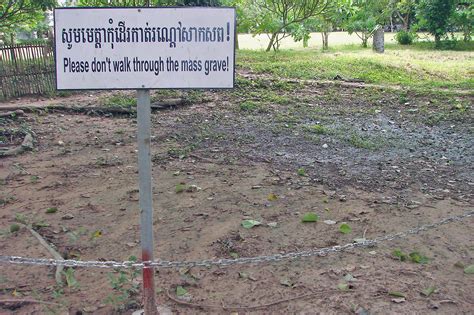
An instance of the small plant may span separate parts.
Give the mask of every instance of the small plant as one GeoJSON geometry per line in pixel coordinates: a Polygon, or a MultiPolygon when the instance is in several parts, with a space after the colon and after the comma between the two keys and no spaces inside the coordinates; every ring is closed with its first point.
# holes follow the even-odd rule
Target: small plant
{"type": "Polygon", "coordinates": [[[326,134],[330,133],[329,132],[328,128],[320,124],[314,124],[316,125],[312,125],[308,127],[307,126],[307,130],[313,133],[321,135],[326,134]]]}
{"type": "Polygon", "coordinates": [[[28,219],[24,214],[18,213],[16,214],[15,215],[15,221],[20,222],[18,223],[26,224],[24,225],[28,224],[28,219]]]}
{"type": "Polygon", "coordinates": [[[304,168],[300,168],[297,170],[297,174],[300,176],[307,176],[306,171],[304,168]]]}
{"type": "Polygon", "coordinates": [[[10,231],[11,233],[15,233],[19,231],[20,230],[20,226],[17,224],[11,224],[10,227],[10,231]]]}
{"type": "Polygon", "coordinates": [[[408,31],[402,30],[400,30],[395,36],[396,41],[401,45],[411,45],[414,41],[416,38],[416,34],[413,33],[408,31]]]}
{"type": "MultiPolygon", "coordinates": [[[[130,270],[120,270],[116,276],[111,273],[108,274],[109,282],[115,292],[107,297],[105,302],[113,306],[117,311],[124,310],[134,307],[138,305],[138,303],[135,299],[139,292],[139,284],[136,280],[139,274],[139,270],[135,268],[131,268],[130,270]]],[[[137,262],[137,257],[133,256],[129,256],[129,261],[133,262],[137,262]]]]}
{"type": "Polygon", "coordinates": [[[393,256],[401,261],[410,261],[414,263],[423,264],[424,264],[428,263],[430,259],[416,251],[414,251],[408,254],[405,253],[399,249],[395,249],[392,253],[392,257],[393,256]]]}
{"type": "Polygon", "coordinates": [[[259,104],[255,102],[251,101],[245,101],[240,104],[240,110],[242,111],[249,112],[253,112],[258,110],[259,106],[259,104]]]}
{"type": "Polygon", "coordinates": [[[65,277],[67,286],[69,288],[75,288],[79,287],[79,284],[76,278],[75,277],[75,271],[73,268],[69,268],[62,272],[65,277]]]}
{"type": "Polygon", "coordinates": [[[136,101],[134,97],[130,95],[122,94],[124,93],[118,93],[120,94],[115,94],[104,98],[100,100],[100,104],[101,103],[105,106],[110,107],[131,108],[135,107],[136,105],[136,101]]]}

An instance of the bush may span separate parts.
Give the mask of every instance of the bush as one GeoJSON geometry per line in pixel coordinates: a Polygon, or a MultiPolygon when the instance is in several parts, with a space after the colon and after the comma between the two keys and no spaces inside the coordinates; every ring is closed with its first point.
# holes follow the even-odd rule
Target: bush
{"type": "Polygon", "coordinates": [[[415,39],[416,35],[414,33],[403,30],[401,30],[396,34],[395,38],[398,43],[402,45],[411,45],[415,39]]]}

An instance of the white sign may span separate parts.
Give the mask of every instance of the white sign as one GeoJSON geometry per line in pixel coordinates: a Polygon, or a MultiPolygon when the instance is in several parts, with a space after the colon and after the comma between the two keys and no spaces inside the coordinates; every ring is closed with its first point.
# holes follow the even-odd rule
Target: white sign
{"type": "Polygon", "coordinates": [[[59,8],[54,10],[57,90],[78,89],[142,89],[165,88],[232,88],[234,83],[235,43],[235,8],[186,7],[172,8],[59,8]]]}

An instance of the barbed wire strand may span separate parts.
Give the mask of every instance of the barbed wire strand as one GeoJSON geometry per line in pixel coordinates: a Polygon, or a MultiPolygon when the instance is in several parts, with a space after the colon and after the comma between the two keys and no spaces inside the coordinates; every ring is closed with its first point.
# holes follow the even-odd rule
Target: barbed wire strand
{"type": "Polygon", "coordinates": [[[402,232],[387,235],[368,240],[364,239],[351,243],[329,247],[312,249],[304,251],[249,257],[230,259],[225,258],[189,261],[174,261],[158,260],[141,262],[131,261],[95,261],[63,260],[36,258],[32,258],[17,256],[10,256],[0,255],[0,264],[36,265],[41,266],[57,266],[72,267],[95,268],[116,268],[120,269],[131,268],[149,268],[151,267],[160,269],[173,268],[184,268],[237,265],[250,264],[271,263],[286,260],[319,256],[321,257],[333,253],[359,248],[372,247],[380,243],[400,239],[436,228],[449,223],[462,221],[467,218],[474,216],[474,211],[468,211],[461,215],[446,217],[434,223],[421,225],[402,232]]]}

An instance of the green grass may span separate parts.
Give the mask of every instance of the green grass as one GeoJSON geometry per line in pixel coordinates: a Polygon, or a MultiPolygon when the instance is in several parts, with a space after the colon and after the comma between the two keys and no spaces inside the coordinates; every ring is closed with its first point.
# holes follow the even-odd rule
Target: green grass
{"type": "Polygon", "coordinates": [[[249,50],[242,50],[238,52],[238,66],[259,73],[267,73],[276,77],[301,79],[332,80],[337,76],[350,80],[361,80],[367,83],[387,85],[398,85],[403,87],[422,88],[474,89],[474,61],[472,49],[467,51],[429,50],[429,43],[422,43],[412,46],[402,46],[393,44],[387,45],[385,54],[377,54],[368,49],[364,49],[354,45],[337,47],[337,51],[322,52],[318,50],[283,50],[278,53],[249,50]]]}
{"type": "Polygon", "coordinates": [[[124,93],[119,92],[119,93],[114,94],[101,97],[99,101],[100,104],[107,107],[132,108],[136,106],[136,98],[132,95],[128,95],[124,93]]]}

